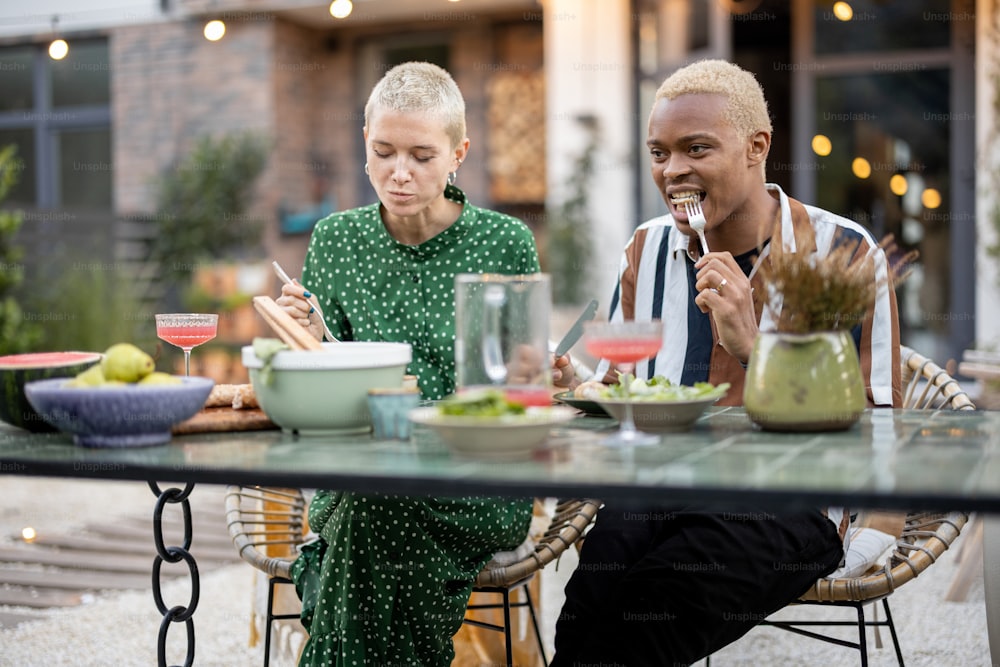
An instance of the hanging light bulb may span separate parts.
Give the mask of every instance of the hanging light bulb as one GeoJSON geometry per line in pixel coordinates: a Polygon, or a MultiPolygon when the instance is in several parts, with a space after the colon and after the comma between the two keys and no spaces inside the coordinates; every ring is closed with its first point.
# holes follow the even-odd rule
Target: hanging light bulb
{"type": "Polygon", "coordinates": [[[833,8],[833,14],[838,19],[845,22],[850,21],[853,17],[853,9],[848,2],[839,1],[834,3],[833,8]]]}
{"type": "Polygon", "coordinates": [[[333,0],[330,5],[329,9],[330,13],[334,18],[341,19],[345,18],[350,15],[353,10],[353,4],[351,0],[333,0]]]}
{"type": "Polygon", "coordinates": [[[869,161],[862,157],[856,157],[852,163],[852,171],[855,176],[860,179],[866,179],[870,177],[872,170],[869,161]]]}
{"type": "MultiPolygon", "coordinates": [[[[63,38],[56,37],[49,45],[48,53],[53,60],[63,60],[68,54],[69,47],[67,43],[63,38]]],[[[55,37],[58,20],[57,15],[52,16],[52,30],[55,37]]]]}
{"type": "Polygon", "coordinates": [[[53,60],[63,60],[68,54],[68,45],[66,41],[60,38],[52,41],[49,46],[48,53],[53,60]]]}
{"type": "Polygon", "coordinates": [[[218,41],[225,35],[226,29],[225,23],[221,20],[215,19],[207,22],[204,27],[203,34],[206,39],[213,42],[218,41]]]}
{"type": "Polygon", "coordinates": [[[934,188],[926,188],[921,195],[921,200],[924,206],[929,209],[935,209],[941,206],[942,202],[942,197],[939,191],[934,188]]]}
{"type": "Polygon", "coordinates": [[[826,135],[818,134],[813,137],[811,144],[813,151],[820,156],[829,156],[832,150],[832,142],[826,135]]]}
{"type": "Polygon", "coordinates": [[[908,183],[906,177],[902,174],[896,173],[890,179],[889,184],[891,192],[897,196],[901,196],[905,195],[908,189],[908,183]]]}

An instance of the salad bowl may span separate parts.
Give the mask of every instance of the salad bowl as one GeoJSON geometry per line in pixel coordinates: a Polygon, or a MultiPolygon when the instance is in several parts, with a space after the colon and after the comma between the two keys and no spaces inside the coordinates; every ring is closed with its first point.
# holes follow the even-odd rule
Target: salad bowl
{"type": "Polygon", "coordinates": [[[423,407],[410,411],[409,418],[412,422],[430,428],[458,457],[482,460],[514,460],[528,457],[544,443],[553,427],[573,419],[577,413],[576,409],[566,406],[526,407],[522,404],[507,399],[501,390],[476,390],[465,392],[446,398],[435,406],[423,407]]]}
{"type": "Polygon", "coordinates": [[[495,461],[520,459],[528,457],[544,443],[553,427],[573,419],[578,412],[569,406],[528,407],[523,414],[492,416],[466,416],[442,414],[436,406],[415,409],[408,414],[411,422],[431,428],[457,456],[464,458],[495,461]]]}
{"type": "MultiPolygon", "coordinates": [[[[634,424],[638,430],[649,432],[661,432],[682,431],[690,429],[708,407],[726,395],[730,384],[712,385],[708,383],[697,383],[692,386],[673,384],[661,376],[657,376],[648,381],[634,379],[624,375],[623,380],[631,382],[628,402],[632,407],[634,424]]],[[[620,420],[624,415],[626,400],[622,397],[620,384],[603,390],[594,400],[614,418],[620,420]]]]}

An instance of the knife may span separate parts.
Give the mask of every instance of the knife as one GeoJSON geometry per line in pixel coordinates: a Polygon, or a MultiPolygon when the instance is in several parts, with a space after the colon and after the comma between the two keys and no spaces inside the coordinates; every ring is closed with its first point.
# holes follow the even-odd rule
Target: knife
{"type": "Polygon", "coordinates": [[[596,313],[598,305],[598,300],[592,299],[583,312],[556,346],[554,353],[557,358],[566,354],[569,350],[579,339],[583,333],[584,323],[592,319],[596,313]]]}

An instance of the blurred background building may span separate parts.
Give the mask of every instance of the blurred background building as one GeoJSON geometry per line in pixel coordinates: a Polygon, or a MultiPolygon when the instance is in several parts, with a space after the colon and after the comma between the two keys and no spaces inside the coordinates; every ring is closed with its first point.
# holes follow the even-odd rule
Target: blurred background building
{"type": "MultiPolygon", "coordinates": [[[[727,58],[755,72],[769,97],[775,130],[768,175],[792,196],[859,220],[879,236],[892,233],[903,248],[921,251],[913,276],[900,290],[904,342],[942,362],[973,346],[996,346],[999,315],[996,272],[992,149],[997,115],[993,95],[997,50],[995,0],[335,0],[37,0],[0,6],[0,146],[16,144],[18,182],[0,206],[24,210],[24,222],[14,240],[24,248],[22,293],[47,294],[46,311],[21,307],[40,322],[57,321],[89,296],[65,300],[66,293],[98,294],[123,277],[144,304],[246,309],[238,296],[278,290],[266,268],[273,257],[297,275],[313,223],[326,212],[369,203],[374,196],[363,172],[362,110],[369,90],[388,67],[406,60],[428,60],[449,68],[466,97],[472,148],[457,181],[475,203],[517,214],[535,230],[546,267],[557,267],[556,289],[569,302],[596,295],[606,307],[623,243],[637,224],[666,210],[650,179],[644,145],[646,117],[657,85],[674,69],[702,56],[727,58]],[[152,266],[158,243],[189,233],[198,240],[194,247],[177,245],[152,266]],[[240,203],[211,211],[220,190],[240,203]],[[192,202],[178,208],[179,192],[193,192],[192,202]],[[555,233],[556,219],[577,243],[555,233]],[[64,39],[65,55],[49,46],[64,39]],[[240,153],[239,141],[258,142],[240,153]]],[[[135,307],[122,313],[95,303],[103,321],[150,322],[135,307]]],[[[234,321],[230,339],[236,344],[253,332],[234,321]]]]}

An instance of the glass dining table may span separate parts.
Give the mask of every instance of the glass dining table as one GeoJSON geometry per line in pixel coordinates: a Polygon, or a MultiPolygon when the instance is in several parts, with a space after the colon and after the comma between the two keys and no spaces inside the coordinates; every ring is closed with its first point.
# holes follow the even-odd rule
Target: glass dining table
{"type": "MultiPolygon", "coordinates": [[[[662,434],[658,445],[615,449],[601,443],[616,421],[583,415],[552,430],[544,446],[519,461],[473,460],[454,455],[432,430],[416,424],[410,440],[374,440],[371,435],[303,437],[277,430],[175,436],[169,444],[149,448],[91,449],[75,446],[65,434],[33,434],[0,423],[0,474],[147,481],[159,496],[155,507],[184,498],[194,484],[239,484],[386,492],[413,495],[481,494],[538,497],[588,497],[642,504],[693,502],[718,504],[720,508],[745,506],[840,505],[855,508],[954,510],[1000,514],[1000,411],[866,410],[859,422],[846,431],[814,433],[774,433],[755,428],[742,408],[711,407],[690,431],[662,434]],[[185,485],[185,489],[160,490],[157,480],[185,485]]],[[[991,554],[987,545],[987,615],[999,620],[1000,576],[990,576],[991,554]]],[[[166,620],[187,622],[194,651],[190,615],[182,610],[166,620]]],[[[1000,657],[1000,646],[991,641],[994,656],[1000,657]]],[[[165,557],[181,558],[167,547],[165,557]]],[[[991,638],[996,639],[996,624],[991,622],[991,638]]]]}

